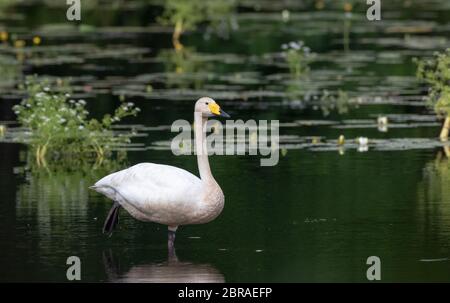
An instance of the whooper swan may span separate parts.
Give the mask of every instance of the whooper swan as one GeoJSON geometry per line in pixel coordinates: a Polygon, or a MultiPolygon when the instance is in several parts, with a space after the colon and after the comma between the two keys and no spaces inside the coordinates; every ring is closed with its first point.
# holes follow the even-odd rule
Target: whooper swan
{"type": "Polygon", "coordinates": [[[150,163],[140,163],[126,169],[108,175],[98,181],[91,188],[114,201],[113,205],[105,221],[103,229],[104,233],[111,234],[118,222],[119,209],[122,207],[137,220],[160,223],[168,226],[168,241],[169,249],[173,249],[176,231],[179,225],[198,224],[207,223],[215,219],[222,211],[224,204],[224,194],[211,173],[206,146],[206,123],[209,117],[219,116],[229,118],[228,114],[221,110],[220,106],[212,99],[208,97],[202,97],[195,103],[194,121],[195,141],[200,178],[185,170],[172,166],[150,163]]]}

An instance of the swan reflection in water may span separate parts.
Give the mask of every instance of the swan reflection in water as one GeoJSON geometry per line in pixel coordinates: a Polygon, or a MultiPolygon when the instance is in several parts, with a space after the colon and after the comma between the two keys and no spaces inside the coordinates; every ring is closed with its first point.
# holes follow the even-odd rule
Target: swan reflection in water
{"type": "Polygon", "coordinates": [[[188,262],[183,262],[179,261],[174,250],[170,251],[167,262],[136,265],[132,267],[127,272],[121,273],[118,264],[114,260],[112,250],[103,251],[103,261],[109,282],[122,283],[225,283],[224,277],[216,268],[209,264],[196,264],[188,262]]]}

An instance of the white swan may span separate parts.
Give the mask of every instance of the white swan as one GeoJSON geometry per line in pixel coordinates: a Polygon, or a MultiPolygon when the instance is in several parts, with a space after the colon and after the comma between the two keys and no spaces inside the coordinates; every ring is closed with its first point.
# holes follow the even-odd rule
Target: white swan
{"type": "Polygon", "coordinates": [[[213,177],[210,169],[206,147],[206,124],[208,117],[219,116],[228,118],[229,117],[212,98],[204,97],[196,101],[194,114],[195,128],[195,141],[200,178],[185,170],[172,166],[150,163],[141,163],[106,176],[97,182],[91,188],[115,201],[105,221],[103,232],[111,234],[118,222],[118,216],[120,207],[124,208],[135,218],[139,220],[160,223],[168,226],[169,234],[168,241],[169,249],[173,249],[176,229],[181,225],[206,223],[216,218],[222,211],[224,204],[224,196],[222,190],[213,177]]]}

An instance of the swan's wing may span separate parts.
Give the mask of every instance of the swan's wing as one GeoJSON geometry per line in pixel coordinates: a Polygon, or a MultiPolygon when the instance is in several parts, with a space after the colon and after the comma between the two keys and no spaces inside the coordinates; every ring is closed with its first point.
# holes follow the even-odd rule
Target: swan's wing
{"type": "Polygon", "coordinates": [[[159,204],[166,206],[177,204],[186,204],[193,203],[198,200],[201,190],[201,180],[196,176],[185,170],[172,166],[149,163],[141,163],[124,170],[109,175],[96,182],[93,188],[114,200],[117,192],[130,203],[140,209],[156,208],[159,204]]]}

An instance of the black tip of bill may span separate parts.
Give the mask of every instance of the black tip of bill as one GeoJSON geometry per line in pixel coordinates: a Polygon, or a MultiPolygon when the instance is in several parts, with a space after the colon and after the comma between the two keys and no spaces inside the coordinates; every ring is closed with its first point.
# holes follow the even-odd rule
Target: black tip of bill
{"type": "Polygon", "coordinates": [[[226,118],[230,118],[231,116],[222,110],[220,110],[220,115],[218,116],[226,118]]]}

